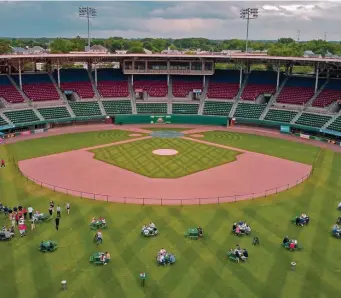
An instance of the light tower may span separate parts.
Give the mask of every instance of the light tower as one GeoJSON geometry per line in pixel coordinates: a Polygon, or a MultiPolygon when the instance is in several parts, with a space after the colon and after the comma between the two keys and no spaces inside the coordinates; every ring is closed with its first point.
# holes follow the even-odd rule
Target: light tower
{"type": "Polygon", "coordinates": [[[241,18],[247,21],[246,38],[246,44],[245,51],[247,54],[248,50],[248,46],[249,30],[249,24],[250,20],[259,18],[258,17],[259,12],[258,8],[248,8],[244,9],[241,9],[240,12],[240,18],[241,18]]]}
{"type": "Polygon", "coordinates": [[[88,31],[88,51],[90,48],[90,20],[91,18],[95,18],[97,16],[97,12],[96,8],[88,7],[79,7],[79,17],[83,17],[87,19],[88,31]]]}

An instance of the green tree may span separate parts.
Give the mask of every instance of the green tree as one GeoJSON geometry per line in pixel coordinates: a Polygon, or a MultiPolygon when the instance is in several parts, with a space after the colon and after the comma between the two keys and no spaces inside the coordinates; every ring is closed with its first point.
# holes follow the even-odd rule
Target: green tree
{"type": "Polygon", "coordinates": [[[73,50],[73,47],[74,45],[70,40],[59,38],[55,39],[54,39],[50,45],[51,52],[54,53],[68,53],[73,50]]]}
{"type": "Polygon", "coordinates": [[[0,42],[0,54],[6,54],[11,53],[10,41],[1,39],[0,42]]]}

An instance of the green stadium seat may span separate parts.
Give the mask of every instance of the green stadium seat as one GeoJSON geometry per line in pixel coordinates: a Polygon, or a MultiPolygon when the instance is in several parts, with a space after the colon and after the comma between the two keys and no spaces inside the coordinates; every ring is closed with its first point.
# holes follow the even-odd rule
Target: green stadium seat
{"type": "Polygon", "coordinates": [[[266,104],[254,104],[242,103],[238,103],[238,104],[234,117],[239,118],[259,119],[259,118],[263,112],[266,107],[266,104]]]}
{"type": "Polygon", "coordinates": [[[86,102],[69,102],[71,108],[76,116],[77,117],[85,117],[96,116],[100,116],[102,115],[101,112],[98,102],[93,101],[90,101],[86,102]]]}
{"type": "Polygon", "coordinates": [[[36,122],[40,121],[40,120],[32,109],[26,109],[28,110],[9,111],[4,112],[5,116],[14,124],[25,123],[36,122]]]}
{"type": "Polygon", "coordinates": [[[199,104],[189,104],[177,103],[173,103],[172,108],[172,113],[175,114],[198,114],[199,106],[199,104]]]}
{"type": "Polygon", "coordinates": [[[217,115],[228,116],[233,105],[233,103],[231,102],[225,102],[209,101],[205,101],[203,112],[204,115],[217,115]]]}
{"type": "Polygon", "coordinates": [[[297,114],[299,112],[293,111],[272,109],[271,109],[270,109],[266,115],[265,118],[265,120],[281,122],[290,123],[294,118],[297,114]]]}
{"type": "Polygon", "coordinates": [[[66,107],[50,107],[46,108],[39,108],[38,110],[45,120],[49,120],[66,118],[70,118],[71,116],[68,111],[66,107]]]}
{"type": "Polygon", "coordinates": [[[8,124],[0,115],[0,127],[3,126],[9,125],[8,124]]]}
{"type": "Polygon", "coordinates": [[[132,114],[132,108],[130,100],[117,100],[113,101],[102,101],[105,111],[107,115],[124,114],[132,114]]]}
{"type": "Polygon", "coordinates": [[[136,105],[138,115],[139,114],[167,114],[167,103],[138,103],[136,105]]]}
{"type": "Polygon", "coordinates": [[[329,130],[338,131],[336,132],[341,132],[341,116],[337,117],[327,128],[329,130]]]}
{"type": "Polygon", "coordinates": [[[311,127],[320,128],[328,122],[332,117],[330,116],[313,114],[309,113],[303,113],[298,119],[295,123],[296,124],[303,125],[311,127]]]}

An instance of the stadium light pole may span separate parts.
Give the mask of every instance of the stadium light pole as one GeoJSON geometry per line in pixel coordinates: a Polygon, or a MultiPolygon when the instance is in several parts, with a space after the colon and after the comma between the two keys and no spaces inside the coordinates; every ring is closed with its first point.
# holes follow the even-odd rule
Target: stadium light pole
{"type": "Polygon", "coordinates": [[[95,18],[97,16],[97,12],[96,8],[88,7],[79,7],[79,17],[83,17],[87,19],[88,31],[88,51],[90,48],[90,20],[91,18],[95,18]]]}
{"type": "Polygon", "coordinates": [[[241,9],[240,12],[240,18],[245,20],[247,21],[246,38],[246,44],[245,51],[246,53],[248,52],[248,48],[249,30],[249,26],[250,20],[259,18],[258,17],[259,12],[258,8],[248,8],[244,9],[241,9]]]}

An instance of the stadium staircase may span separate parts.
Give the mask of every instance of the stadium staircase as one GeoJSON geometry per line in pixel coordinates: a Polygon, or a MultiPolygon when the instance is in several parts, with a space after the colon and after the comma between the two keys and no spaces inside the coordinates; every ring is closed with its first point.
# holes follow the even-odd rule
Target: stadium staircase
{"type": "Polygon", "coordinates": [[[329,80],[326,80],[325,82],[317,91],[312,97],[304,106],[304,108],[305,110],[311,107],[312,107],[312,105],[314,101],[320,94],[324,89],[327,84],[328,84],[329,80]]]}
{"type": "Polygon", "coordinates": [[[266,108],[260,117],[260,120],[264,120],[267,114],[270,109],[274,104],[275,103],[278,96],[282,90],[286,83],[288,79],[287,76],[282,82],[280,86],[279,87],[278,91],[272,96],[271,97],[268,103],[266,108]]]}
{"type": "Polygon", "coordinates": [[[15,81],[10,75],[6,74],[6,75],[12,84],[17,90],[24,99],[25,104],[26,103],[30,103],[31,102],[24,92],[20,89],[20,88],[16,83],[15,81]]]}
{"type": "Polygon", "coordinates": [[[341,130],[341,109],[337,114],[333,115],[331,119],[323,126],[322,125],[322,129],[328,129],[335,130],[340,132],[341,130]],[[336,129],[333,128],[335,127],[336,129]]]}
{"type": "Polygon", "coordinates": [[[103,104],[102,100],[100,99],[98,99],[98,102],[100,110],[103,116],[106,116],[106,112],[104,107],[103,104]]]}
{"type": "Polygon", "coordinates": [[[203,114],[204,104],[205,106],[205,100],[207,95],[208,89],[208,82],[209,84],[208,80],[210,80],[206,77],[205,83],[202,94],[201,93],[200,100],[198,114],[201,115],[203,114]]]}
{"type": "Polygon", "coordinates": [[[235,100],[234,105],[233,105],[229,114],[229,117],[232,118],[235,113],[241,96],[247,83],[248,78],[249,74],[248,73],[245,77],[241,87],[238,92],[236,98],[235,96],[235,100]]]}
{"type": "Polygon", "coordinates": [[[0,122],[0,126],[9,125],[13,125],[13,124],[9,118],[2,112],[0,112],[0,118],[1,116],[0,121],[1,122],[5,124],[1,124],[0,122]],[[1,121],[1,117],[3,120],[4,121],[1,121]]]}
{"type": "Polygon", "coordinates": [[[70,106],[68,101],[66,101],[66,105],[65,106],[72,118],[76,117],[76,116],[71,107],[70,106]]]}
{"type": "Polygon", "coordinates": [[[167,110],[167,114],[172,114],[172,96],[173,98],[172,91],[172,87],[173,89],[172,83],[172,79],[170,75],[169,79],[168,88],[168,99],[167,110]]]}
{"type": "Polygon", "coordinates": [[[40,121],[44,121],[44,117],[40,114],[38,110],[34,108],[32,108],[34,112],[39,119],[40,121]]]}
{"type": "Polygon", "coordinates": [[[89,79],[90,82],[96,98],[100,99],[101,97],[101,96],[96,86],[93,78],[90,71],[89,72],[89,68],[87,71],[89,79]]]}
{"type": "Polygon", "coordinates": [[[53,76],[51,73],[48,73],[48,75],[53,84],[57,91],[61,99],[65,102],[67,101],[67,99],[65,95],[58,86],[58,85],[53,76]]]}
{"type": "Polygon", "coordinates": [[[131,81],[131,80],[128,79],[128,85],[130,96],[132,110],[132,114],[137,114],[136,99],[134,90],[133,85],[131,81]]]}

